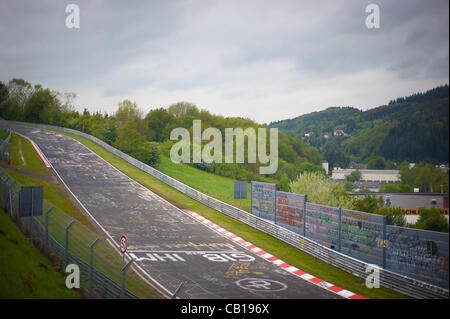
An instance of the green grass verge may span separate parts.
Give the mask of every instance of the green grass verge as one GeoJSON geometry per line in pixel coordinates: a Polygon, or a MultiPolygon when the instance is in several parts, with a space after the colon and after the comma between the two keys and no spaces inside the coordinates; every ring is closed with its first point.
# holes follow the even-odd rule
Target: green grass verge
{"type": "MultiPolygon", "coordinates": [[[[84,138],[68,133],[58,131],[58,133],[64,134],[77,140],[106,160],[122,172],[151,190],[181,209],[188,209],[196,212],[234,233],[244,239],[254,244],[292,265],[324,280],[363,296],[370,298],[382,298],[387,299],[408,298],[408,297],[390,289],[384,288],[370,289],[365,286],[365,280],[338,269],[315,258],[266,234],[230,218],[212,209],[197,202],[153,177],[114,155],[95,143],[84,138]]],[[[177,173],[171,172],[175,174],[167,174],[173,176],[177,173]]]]}
{"type": "Polygon", "coordinates": [[[6,131],[1,129],[0,130],[0,139],[4,140],[6,139],[8,135],[6,131]]]}
{"type": "Polygon", "coordinates": [[[37,250],[25,237],[8,215],[0,208],[0,298],[15,298],[28,299],[32,298],[59,299],[77,299],[81,298],[79,292],[73,289],[68,289],[65,285],[65,277],[54,269],[51,261],[37,250]]]}
{"type": "MultiPolygon", "coordinates": [[[[176,179],[189,186],[229,204],[239,207],[241,201],[234,199],[234,182],[235,180],[207,172],[206,172],[183,163],[173,163],[168,156],[161,155],[158,170],[176,179]]],[[[250,212],[250,195],[251,187],[249,182],[247,189],[247,199],[242,199],[242,209],[250,212]]]]}
{"type": "Polygon", "coordinates": [[[10,155],[13,161],[13,166],[18,168],[27,170],[36,173],[43,175],[51,176],[52,174],[42,162],[41,158],[36,152],[34,148],[30,142],[26,139],[17,134],[13,133],[11,139],[10,155]]]}
{"type": "MultiPolygon", "coordinates": [[[[72,244],[68,250],[86,262],[89,262],[89,254],[88,245],[99,236],[105,236],[96,227],[88,216],[85,216],[72,198],[61,185],[49,182],[14,171],[6,168],[7,173],[14,179],[21,184],[26,186],[37,185],[43,186],[44,190],[44,199],[57,207],[50,215],[49,222],[49,233],[60,243],[64,243],[65,238],[64,229],[73,218],[77,219],[80,224],[75,224],[71,229],[71,236],[72,244]]],[[[118,283],[122,282],[120,270],[122,266],[122,259],[114,249],[104,239],[96,245],[95,252],[94,267],[118,283]]],[[[27,170],[37,173],[42,174],[47,171],[46,175],[51,174],[33,148],[27,140],[19,135],[15,135],[11,147],[16,149],[15,157],[21,152],[27,164],[33,162],[33,164],[26,166],[27,170]],[[27,142],[30,147],[32,148],[27,147],[27,142]]],[[[142,281],[131,268],[127,273],[126,281],[127,289],[141,298],[164,298],[154,288],[149,286],[142,281]]],[[[44,215],[39,219],[44,224],[44,215]]]]}

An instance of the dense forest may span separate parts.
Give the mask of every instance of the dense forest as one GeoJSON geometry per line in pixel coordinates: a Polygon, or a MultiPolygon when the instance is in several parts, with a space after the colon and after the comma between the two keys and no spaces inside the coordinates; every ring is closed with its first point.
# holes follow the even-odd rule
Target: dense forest
{"type": "MultiPolygon", "coordinates": [[[[43,123],[75,129],[95,136],[128,154],[152,166],[157,167],[161,156],[168,156],[172,145],[178,141],[170,141],[170,132],[175,128],[180,127],[188,129],[192,137],[193,120],[198,119],[202,121],[202,130],[211,127],[218,128],[222,134],[222,145],[224,146],[225,128],[252,128],[266,127],[251,120],[237,117],[229,118],[213,114],[204,109],[199,109],[196,105],[186,102],[180,102],[166,107],[153,108],[146,114],[139,108],[137,104],[129,100],[125,100],[118,103],[117,111],[112,114],[96,112],[91,113],[87,108],[81,113],[75,110],[72,103],[77,96],[73,93],[61,93],[44,88],[40,85],[34,85],[22,79],[13,79],[6,83],[0,82],[0,117],[4,119],[38,123],[43,123]]],[[[279,157],[277,173],[263,176],[259,174],[259,167],[267,164],[255,163],[249,164],[245,153],[245,163],[239,164],[211,163],[190,164],[200,169],[231,178],[243,180],[258,180],[274,182],[292,180],[296,178],[302,171],[324,171],[321,166],[322,156],[316,148],[297,138],[292,137],[279,131],[278,142],[278,151],[279,157]]],[[[201,141],[204,145],[210,141],[201,141]]]]}
{"type": "Polygon", "coordinates": [[[417,93],[407,97],[403,97],[392,100],[386,105],[364,111],[351,107],[332,107],[325,110],[304,115],[292,119],[269,123],[269,127],[277,127],[282,131],[293,136],[303,139],[312,146],[319,148],[325,159],[333,166],[346,167],[351,162],[368,163],[371,168],[392,168],[395,162],[399,163],[404,161],[413,162],[425,161],[434,164],[449,163],[449,88],[447,84],[422,93],[417,93]],[[343,130],[339,136],[333,134],[339,130],[343,130]],[[385,163],[375,167],[373,163],[385,163]]]}

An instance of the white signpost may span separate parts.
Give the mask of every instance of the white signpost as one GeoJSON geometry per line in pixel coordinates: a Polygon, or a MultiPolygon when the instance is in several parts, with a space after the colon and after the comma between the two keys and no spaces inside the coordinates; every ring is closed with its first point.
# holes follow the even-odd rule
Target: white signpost
{"type": "Polygon", "coordinates": [[[125,236],[126,235],[122,235],[120,241],[120,250],[123,255],[123,262],[124,264],[124,259],[125,253],[127,249],[127,240],[125,236]]]}

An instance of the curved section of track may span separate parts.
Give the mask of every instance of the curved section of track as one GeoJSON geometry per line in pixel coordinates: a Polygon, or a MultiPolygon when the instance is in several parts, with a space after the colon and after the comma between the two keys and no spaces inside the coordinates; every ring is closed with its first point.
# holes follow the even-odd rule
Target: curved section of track
{"type": "Polygon", "coordinates": [[[146,274],[159,284],[161,288],[167,292],[173,292],[181,282],[186,282],[178,297],[183,298],[320,298],[334,299],[342,297],[302,279],[264,259],[260,255],[245,249],[232,240],[212,230],[188,214],[182,211],[119,171],[79,142],[64,135],[40,129],[11,126],[12,129],[34,141],[73,195],[97,223],[116,244],[119,240],[122,234],[127,235],[129,256],[136,259],[137,266],[146,274]]]}

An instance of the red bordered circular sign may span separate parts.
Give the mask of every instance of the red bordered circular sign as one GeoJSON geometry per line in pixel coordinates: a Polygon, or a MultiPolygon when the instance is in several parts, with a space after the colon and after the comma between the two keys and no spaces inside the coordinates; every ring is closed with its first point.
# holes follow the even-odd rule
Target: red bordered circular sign
{"type": "Polygon", "coordinates": [[[127,249],[127,240],[125,236],[126,235],[122,235],[120,241],[120,249],[121,253],[125,253],[127,249]]]}

